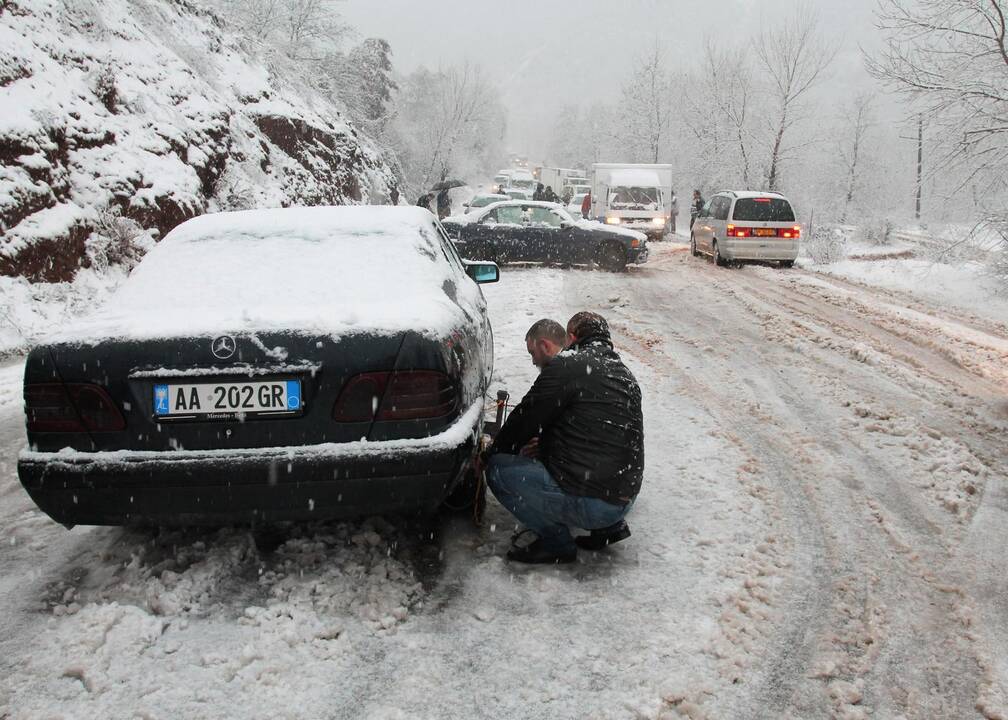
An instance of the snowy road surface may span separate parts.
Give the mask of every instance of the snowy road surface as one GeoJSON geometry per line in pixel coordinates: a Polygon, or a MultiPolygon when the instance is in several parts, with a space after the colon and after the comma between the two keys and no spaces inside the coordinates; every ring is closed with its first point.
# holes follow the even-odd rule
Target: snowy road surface
{"type": "Polygon", "coordinates": [[[501,560],[514,525],[493,500],[484,527],[475,530],[462,519],[446,520],[434,541],[420,541],[418,529],[375,521],[296,528],[276,553],[261,559],[244,530],[158,532],[107,528],[62,529],[35,510],[16,480],[15,456],[22,443],[17,366],[0,369],[0,718],[891,718],[1008,718],[1008,532],[1005,441],[1008,424],[1008,327],[838,279],[759,266],[727,271],[690,257],[682,245],[657,245],[651,264],[622,275],[553,269],[505,269],[500,285],[487,287],[497,342],[496,384],[520,397],[535,375],[522,343],[526,327],[543,315],[565,320],[581,308],[601,311],[614,327],[617,345],[644,387],[647,465],[644,487],[630,520],[634,537],[608,551],[560,568],[516,568],[501,560]]]}

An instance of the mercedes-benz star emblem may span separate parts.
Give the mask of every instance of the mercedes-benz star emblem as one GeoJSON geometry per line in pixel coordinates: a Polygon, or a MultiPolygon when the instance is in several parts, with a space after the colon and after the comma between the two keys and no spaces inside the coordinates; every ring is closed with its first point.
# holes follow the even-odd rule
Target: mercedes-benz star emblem
{"type": "Polygon", "coordinates": [[[236,348],[236,343],[233,337],[225,335],[215,338],[212,343],[211,350],[213,355],[217,358],[223,360],[229,359],[234,355],[236,348]]]}

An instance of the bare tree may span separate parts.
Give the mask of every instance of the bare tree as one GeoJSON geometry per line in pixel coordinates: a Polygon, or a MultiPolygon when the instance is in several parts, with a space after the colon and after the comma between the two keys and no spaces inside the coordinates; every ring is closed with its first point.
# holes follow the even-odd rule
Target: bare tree
{"type": "Polygon", "coordinates": [[[827,41],[818,30],[818,18],[812,10],[802,8],[784,24],[762,28],[756,44],[757,54],[770,79],[770,88],[775,104],[773,131],[766,181],[769,190],[776,190],[779,183],[780,168],[783,157],[784,138],[787,132],[801,116],[803,101],[807,94],[821,79],[825,70],[837,54],[839,43],[827,41]]]}
{"type": "Polygon", "coordinates": [[[737,148],[743,186],[750,187],[750,155],[749,151],[750,129],[750,111],[752,91],[752,78],[746,56],[740,51],[723,50],[717,47],[711,39],[705,39],[704,60],[715,106],[720,116],[728,123],[733,141],[737,148]]]}
{"type": "Polygon", "coordinates": [[[672,115],[671,81],[664,69],[665,64],[661,48],[656,44],[652,51],[637,61],[638,67],[627,84],[622,89],[622,129],[636,153],[647,161],[657,163],[669,128],[672,115]]]}
{"type": "Polygon", "coordinates": [[[452,174],[478,174],[499,160],[500,146],[503,140],[505,112],[500,102],[498,90],[488,81],[479,67],[466,63],[458,66],[434,72],[421,68],[402,80],[393,113],[395,117],[391,141],[395,145],[410,186],[419,191],[452,174]]]}
{"type": "Polygon", "coordinates": [[[874,106],[875,98],[872,93],[863,92],[856,95],[844,112],[846,124],[840,144],[839,151],[846,173],[846,188],[843,208],[840,218],[841,224],[846,223],[848,212],[857,190],[859,179],[859,172],[863,163],[867,135],[874,123],[874,106]]]}
{"type": "Polygon", "coordinates": [[[320,62],[336,51],[350,29],[341,21],[336,6],[342,0],[215,0],[225,18],[245,37],[266,48],[278,51],[292,60],[320,62]]]}
{"type": "Polygon", "coordinates": [[[959,189],[979,182],[985,194],[996,195],[1005,192],[1008,175],[1008,45],[1006,41],[1008,9],[1001,0],[881,0],[877,25],[886,35],[886,46],[880,53],[867,59],[870,72],[916,103],[920,113],[944,130],[943,135],[953,140],[932,165],[944,171],[955,168],[964,170],[959,189]]]}

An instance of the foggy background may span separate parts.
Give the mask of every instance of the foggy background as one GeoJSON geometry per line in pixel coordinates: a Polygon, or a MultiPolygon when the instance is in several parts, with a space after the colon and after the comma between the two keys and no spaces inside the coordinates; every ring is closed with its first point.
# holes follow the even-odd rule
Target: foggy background
{"type": "MultiPolygon", "coordinates": [[[[715,3],[704,0],[633,0],[615,3],[610,0],[583,0],[575,4],[524,0],[493,4],[446,0],[435,2],[408,0],[346,0],[338,5],[343,20],[353,27],[359,37],[384,37],[391,44],[393,62],[398,72],[409,73],[421,65],[433,70],[467,61],[478,63],[498,86],[508,114],[507,149],[537,158],[549,152],[548,140],[557,113],[566,104],[619,101],[620,86],[628,77],[637,59],[660,43],[674,79],[681,76],[691,61],[697,61],[705,35],[735,48],[747,44],[761,25],[779,22],[804,3],[787,0],[727,0],[715,3]]],[[[817,94],[819,102],[829,104],[831,96],[848,96],[857,88],[879,86],[866,72],[861,47],[872,51],[882,44],[875,22],[876,0],[830,0],[805,4],[817,10],[821,27],[843,43],[817,94]]],[[[905,114],[897,105],[881,102],[878,110],[893,122],[903,120],[905,114]]],[[[907,143],[908,158],[917,151],[907,143]]]]}

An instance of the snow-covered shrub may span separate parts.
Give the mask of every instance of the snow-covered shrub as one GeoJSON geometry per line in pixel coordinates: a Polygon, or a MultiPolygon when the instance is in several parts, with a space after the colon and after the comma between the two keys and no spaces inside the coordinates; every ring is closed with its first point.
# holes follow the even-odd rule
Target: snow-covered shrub
{"type": "Polygon", "coordinates": [[[878,220],[868,221],[859,227],[858,239],[865,244],[874,245],[887,245],[891,243],[893,238],[892,235],[894,228],[892,221],[887,218],[878,220]]]}
{"type": "Polygon", "coordinates": [[[988,232],[985,233],[988,243],[989,250],[987,267],[989,272],[994,278],[1002,292],[1008,293],[1008,217],[989,220],[985,225],[988,232]]]}
{"type": "Polygon", "coordinates": [[[220,211],[236,211],[252,209],[256,207],[256,197],[253,186],[230,164],[217,180],[214,187],[214,197],[220,211]]]}
{"type": "Polygon", "coordinates": [[[804,242],[804,247],[815,264],[830,264],[838,262],[846,257],[846,236],[840,228],[828,225],[815,225],[804,242]]]}
{"type": "Polygon", "coordinates": [[[122,265],[128,270],[135,266],[143,256],[153,245],[153,238],[133,220],[123,217],[116,209],[106,209],[100,213],[95,224],[95,230],[84,244],[89,265],[100,273],[115,265],[122,265]]]}
{"type": "Polygon", "coordinates": [[[92,84],[95,94],[109,112],[115,112],[116,107],[118,100],[118,91],[115,74],[110,65],[104,65],[94,73],[92,84]]]}

